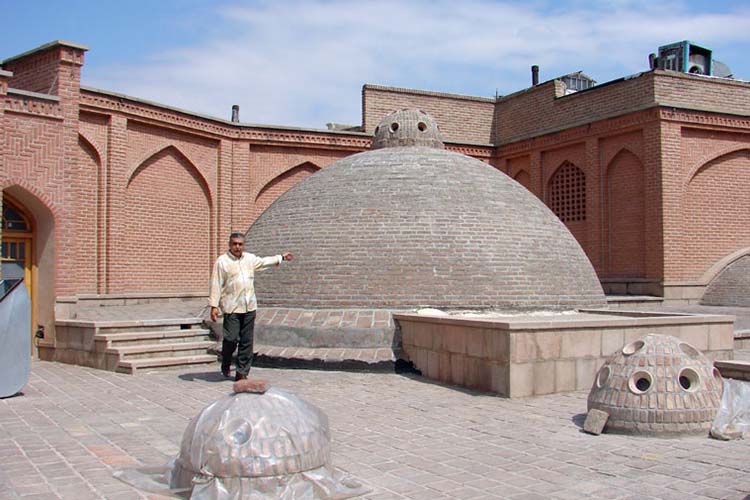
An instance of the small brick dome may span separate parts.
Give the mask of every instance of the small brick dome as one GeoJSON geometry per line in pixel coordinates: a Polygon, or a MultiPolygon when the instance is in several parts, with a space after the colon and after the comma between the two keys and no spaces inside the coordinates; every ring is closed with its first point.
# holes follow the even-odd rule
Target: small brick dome
{"type": "Polygon", "coordinates": [[[590,262],[566,226],[532,193],[500,171],[476,159],[442,149],[437,125],[425,112],[406,110],[388,115],[378,127],[373,150],[341,159],[302,181],[278,198],[255,222],[246,235],[247,250],[263,255],[288,250],[295,254],[295,261],[276,270],[256,275],[259,298],[264,307],[320,309],[334,308],[407,309],[418,307],[511,310],[561,310],[606,306],[604,294],[590,262]]]}
{"type": "Polygon", "coordinates": [[[440,149],[444,148],[439,128],[430,115],[420,110],[404,110],[394,112],[385,117],[375,129],[371,149],[379,149],[387,147],[414,146],[421,146],[432,147],[440,149]]]}
{"type": "Polygon", "coordinates": [[[691,345],[673,336],[652,334],[628,344],[613,354],[599,370],[588,398],[588,407],[606,412],[609,416],[605,429],[614,432],[634,434],[670,434],[708,432],[719,408],[722,396],[723,381],[719,372],[703,354],[691,345]]]}

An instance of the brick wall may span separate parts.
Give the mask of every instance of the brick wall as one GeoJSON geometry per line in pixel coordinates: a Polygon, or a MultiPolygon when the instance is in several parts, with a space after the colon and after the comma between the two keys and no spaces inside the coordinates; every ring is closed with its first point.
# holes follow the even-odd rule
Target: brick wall
{"type": "Polygon", "coordinates": [[[496,113],[499,117],[495,119],[495,144],[504,144],[565,129],[638,110],[655,105],[653,85],[654,73],[645,73],[638,77],[599,87],[565,96],[562,81],[554,80],[498,99],[496,113]]]}
{"type": "Polygon", "coordinates": [[[195,166],[174,148],[167,148],[142,164],[128,182],[124,195],[124,205],[111,229],[115,243],[111,257],[110,268],[111,275],[110,292],[130,292],[134,291],[167,292],[205,291],[208,281],[211,262],[209,245],[211,208],[209,188],[195,166]]]}
{"type": "Polygon", "coordinates": [[[623,149],[612,161],[607,168],[606,189],[606,200],[607,239],[604,243],[607,250],[607,276],[612,277],[643,277],[645,270],[645,202],[643,166],[639,158],[627,149],[623,149]]]}
{"type": "Polygon", "coordinates": [[[664,223],[664,279],[669,282],[698,283],[702,277],[716,262],[737,251],[750,246],[748,210],[750,203],[747,179],[748,163],[747,153],[750,146],[750,119],[687,111],[664,110],[659,139],[662,148],[664,223]]]}
{"type": "Polygon", "coordinates": [[[750,83],[742,81],[702,77],[673,71],[653,71],[654,99],[660,106],[673,107],[745,116],[750,115],[750,83]]]}
{"type": "Polygon", "coordinates": [[[723,155],[705,164],[687,181],[681,237],[682,247],[682,265],[676,271],[678,278],[685,279],[698,278],[714,263],[738,249],[750,247],[750,156],[750,149],[744,149],[723,155]]]}
{"type": "Polygon", "coordinates": [[[658,118],[653,111],[642,111],[534,138],[498,147],[497,161],[500,169],[515,177],[521,172],[528,171],[528,178],[523,174],[524,186],[546,202],[550,178],[564,162],[571,162],[583,171],[586,177],[586,221],[566,221],[567,226],[582,245],[600,277],[605,279],[622,277],[657,280],[662,274],[661,245],[651,243],[659,240],[660,214],[658,168],[654,165],[658,158],[658,143],[649,142],[658,130],[658,118]],[[643,201],[641,211],[620,210],[618,206],[630,201],[629,196],[641,189],[643,201]],[[616,191],[621,188],[628,194],[613,200],[616,206],[609,210],[608,183],[608,172],[614,172],[611,188],[616,191]],[[627,175],[616,167],[624,161],[626,170],[638,169],[633,162],[641,162],[641,180],[627,175]],[[643,248],[641,255],[623,267],[622,260],[634,248],[643,248]],[[654,147],[657,148],[645,162],[639,159],[654,147]],[[615,266],[611,266],[610,259],[611,251],[615,256],[615,266]],[[641,233],[629,229],[637,226],[641,228],[641,233]],[[628,184],[614,187],[620,180],[628,184]],[[632,184],[639,182],[641,187],[632,184]]]}
{"type": "Polygon", "coordinates": [[[272,204],[276,199],[293,186],[318,171],[319,167],[309,162],[304,163],[284,172],[267,183],[261,190],[257,196],[253,207],[256,218],[272,204]]]}
{"type": "Polygon", "coordinates": [[[62,53],[66,48],[62,46],[54,46],[23,58],[3,61],[1,66],[5,69],[14,73],[9,83],[10,88],[52,95],[58,95],[60,64],[62,53]]]}
{"type": "Polygon", "coordinates": [[[371,134],[382,119],[391,112],[407,108],[418,108],[430,114],[439,125],[444,141],[464,143],[489,144],[494,143],[493,134],[494,99],[398,88],[364,85],[362,92],[362,124],[365,132],[371,134]]]}
{"type": "Polygon", "coordinates": [[[237,204],[238,211],[235,218],[238,230],[246,232],[260,214],[279,196],[298,182],[320,169],[343,157],[350,155],[351,151],[332,150],[328,149],[283,146],[251,145],[249,155],[249,175],[245,182],[236,186],[237,200],[241,202],[237,204]]]}
{"type": "MultiPolygon", "coordinates": [[[[126,269],[148,267],[150,256],[142,248],[166,246],[188,228],[198,228],[200,235],[183,258],[199,271],[195,277],[184,276],[184,270],[169,269],[162,280],[174,291],[203,290],[201,282],[211,260],[225,248],[228,231],[245,230],[276,197],[317,169],[369,147],[370,138],[363,133],[307,131],[293,128],[240,126],[102,91],[79,88],[85,47],[64,43],[55,43],[3,62],[0,72],[0,187],[18,189],[53,213],[56,254],[54,289],[58,295],[157,290],[145,275],[136,280],[126,269]],[[140,233],[132,223],[139,218],[151,225],[140,233]],[[153,217],[140,209],[149,207],[156,213],[153,217]]],[[[389,111],[416,106],[434,115],[452,149],[483,159],[515,179],[544,201],[550,177],[564,160],[576,164],[586,175],[587,220],[568,224],[602,278],[641,278],[670,281],[696,281],[717,261],[750,245],[747,174],[750,163],[750,84],[662,71],[653,71],[564,97],[561,82],[551,81],[497,100],[371,85],[363,86],[363,127],[369,133],[389,111]]]]}

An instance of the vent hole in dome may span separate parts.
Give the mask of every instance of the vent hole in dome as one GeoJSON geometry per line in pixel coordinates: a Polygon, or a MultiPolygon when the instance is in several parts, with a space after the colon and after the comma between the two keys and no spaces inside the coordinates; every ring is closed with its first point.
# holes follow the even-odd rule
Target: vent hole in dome
{"type": "Polygon", "coordinates": [[[678,380],[680,385],[685,391],[692,392],[696,391],[700,385],[700,376],[694,369],[690,368],[684,368],[679,372],[678,380]]]}
{"type": "Polygon", "coordinates": [[[602,367],[597,376],[596,383],[598,388],[602,388],[607,381],[610,375],[611,370],[609,366],[602,367]]]}
{"type": "Polygon", "coordinates": [[[643,340],[638,340],[631,343],[622,348],[622,353],[627,356],[631,355],[637,352],[643,348],[645,344],[643,340]]]}
{"type": "Polygon", "coordinates": [[[227,423],[224,433],[224,437],[226,442],[231,445],[242,445],[248,442],[252,435],[252,425],[247,420],[241,419],[237,419],[227,423]]]}
{"type": "Polygon", "coordinates": [[[638,395],[643,394],[649,391],[653,384],[653,380],[651,374],[645,371],[637,372],[631,376],[628,382],[628,386],[631,392],[638,395]]]}
{"type": "Polygon", "coordinates": [[[423,132],[426,131],[427,127],[427,125],[423,122],[419,122],[417,125],[418,129],[423,132]]]}
{"type": "Polygon", "coordinates": [[[393,132],[396,132],[399,128],[399,124],[396,122],[392,122],[390,126],[390,130],[393,132]]]}
{"type": "Polygon", "coordinates": [[[679,348],[683,353],[692,358],[698,358],[702,355],[698,350],[689,344],[684,342],[679,344],[679,348]]]}

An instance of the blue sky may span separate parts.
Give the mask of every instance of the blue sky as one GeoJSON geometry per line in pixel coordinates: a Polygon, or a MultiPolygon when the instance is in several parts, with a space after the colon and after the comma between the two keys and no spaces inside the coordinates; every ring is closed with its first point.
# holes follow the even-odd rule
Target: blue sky
{"type": "Polygon", "coordinates": [[[89,46],[83,73],[83,84],[227,119],[233,104],[240,104],[242,122],[322,128],[327,122],[360,123],[361,85],[369,83],[490,97],[520,90],[530,85],[530,65],[539,64],[542,81],[581,69],[601,83],[648,69],[647,56],[661,45],[686,39],[713,49],[715,58],[729,65],[736,77],[750,81],[750,4],[746,1],[649,1],[635,0],[571,1],[527,0],[523,1],[455,0],[370,1],[332,0],[286,1],[214,0],[88,1],[0,0],[3,22],[0,31],[0,60],[60,38],[89,46]]]}

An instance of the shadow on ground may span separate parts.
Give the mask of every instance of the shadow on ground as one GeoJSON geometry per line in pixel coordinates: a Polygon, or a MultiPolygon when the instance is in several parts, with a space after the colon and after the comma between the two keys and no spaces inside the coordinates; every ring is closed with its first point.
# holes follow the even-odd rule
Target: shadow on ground
{"type": "Polygon", "coordinates": [[[571,420],[575,425],[581,429],[583,429],[584,423],[586,419],[587,415],[587,413],[581,413],[574,415],[571,419],[571,420]]]}
{"type": "Polygon", "coordinates": [[[192,381],[199,380],[209,382],[224,382],[230,380],[224,377],[220,372],[221,371],[216,370],[217,371],[187,373],[181,374],[178,377],[178,378],[185,381],[192,381]]]}

